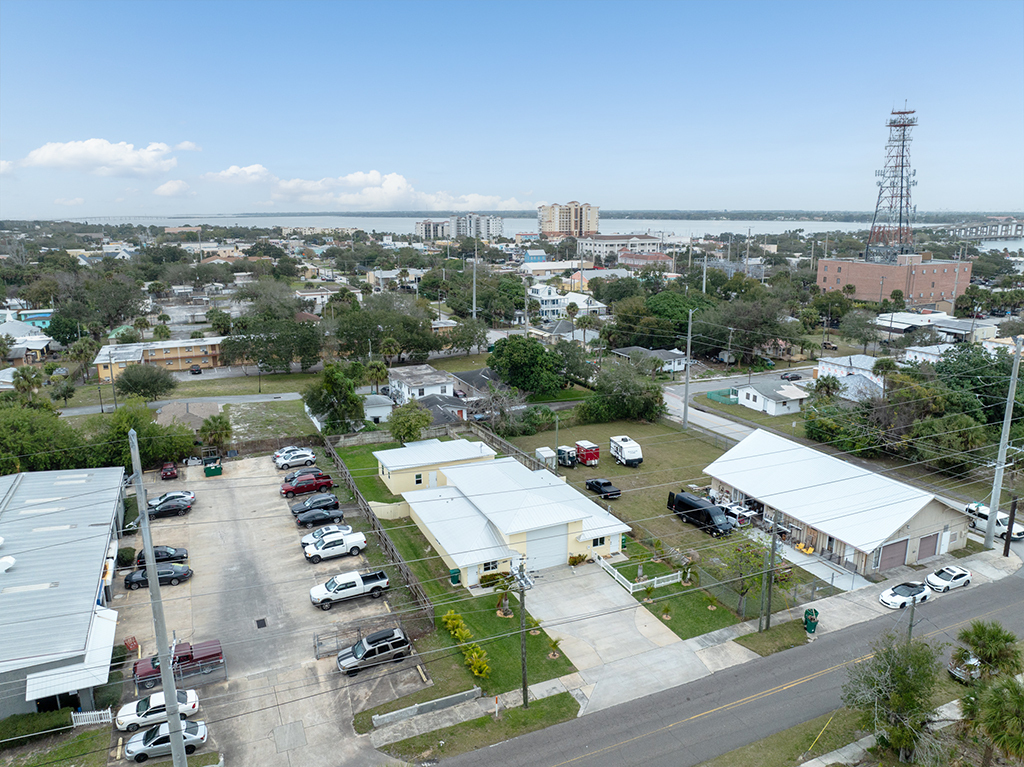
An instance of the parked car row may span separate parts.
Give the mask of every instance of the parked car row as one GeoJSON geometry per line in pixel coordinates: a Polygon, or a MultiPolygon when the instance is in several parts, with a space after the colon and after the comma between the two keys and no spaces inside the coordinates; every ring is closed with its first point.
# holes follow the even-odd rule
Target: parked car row
{"type": "Polygon", "coordinates": [[[879,600],[882,605],[892,609],[902,609],[914,603],[923,603],[928,600],[932,592],[944,593],[953,588],[969,585],[973,576],[967,568],[951,565],[942,568],[927,576],[924,582],[916,581],[904,582],[883,591],[879,596],[879,600]]]}

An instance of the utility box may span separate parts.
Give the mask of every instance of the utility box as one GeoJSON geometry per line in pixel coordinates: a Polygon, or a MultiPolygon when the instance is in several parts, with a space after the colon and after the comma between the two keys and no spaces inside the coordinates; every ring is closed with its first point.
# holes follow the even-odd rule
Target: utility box
{"type": "Polygon", "coordinates": [[[575,445],[578,463],[588,466],[598,466],[600,454],[600,449],[598,445],[592,442],[585,440],[579,440],[575,445]]]}
{"type": "Polygon", "coordinates": [[[548,447],[541,447],[536,449],[535,454],[535,458],[542,463],[548,468],[552,470],[556,470],[557,460],[555,451],[548,447]]]}

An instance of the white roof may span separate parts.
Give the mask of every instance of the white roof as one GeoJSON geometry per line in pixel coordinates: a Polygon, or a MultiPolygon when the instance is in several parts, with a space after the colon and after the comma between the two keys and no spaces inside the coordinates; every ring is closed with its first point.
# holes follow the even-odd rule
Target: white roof
{"type": "Polygon", "coordinates": [[[96,606],[83,661],[49,670],[28,674],[27,679],[25,701],[31,701],[50,696],[105,684],[108,680],[110,667],[110,659],[117,626],[118,614],[113,610],[96,606]]]}
{"type": "Polygon", "coordinates": [[[706,468],[705,473],[723,482],[805,524],[866,552],[873,551],[896,532],[935,498],[930,494],[765,431],[758,429],[706,468]]]}
{"type": "Polygon", "coordinates": [[[415,442],[406,443],[405,447],[381,451],[375,451],[373,455],[385,469],[392,471],[408,470],[419,466],[472,460],[484,456],[493,456],[497,453],[483,442],[470,442],[466,440],[456,440],[444,442],[434,438],[415,442]]]}
{"type": "Polygon", "coordinates": [[[406,492],[403,496],[438,543],[460,568],[485,562],[512,558],[516,553],[509,549],[491,522],[458,488],[451,486],[406,492]]]}

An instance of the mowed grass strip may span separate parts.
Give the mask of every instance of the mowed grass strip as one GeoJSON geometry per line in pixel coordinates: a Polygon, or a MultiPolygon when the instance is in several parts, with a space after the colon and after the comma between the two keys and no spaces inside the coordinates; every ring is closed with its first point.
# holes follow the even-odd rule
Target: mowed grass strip
{"type": "Polygon", "coordinates": [[[530,702],[528,710],[518,707],[501,711],[497,720],[491,714],[450,727],[397,742],[380,749],[394,757],[406,761],[418,761],[456,756],[566,721],[576,718],[580,706],[569,693],[561,693],[554,696],[530,702]]]}
{"type": "Polygon", "coordinates": [[[387,503],[397,503],[403,499],[399,496],[393,495],[378,477],[378,461],[372,454],[377,451],[388,450],[403,447],[399,442],[384,443],[349,447],[337,450],[338,455],[345,463],[364,498],[368,501],[387,503]]]}
{"type": "Polygon", "coordinates": [[[223,406],[223,413],[228,415],[232,428],[232,439],[238,441],[275,438],[281,436],[295,437],[316,434],[316,428],[306,414],[302,399],[282,401],[229,404],[223,406]]]}

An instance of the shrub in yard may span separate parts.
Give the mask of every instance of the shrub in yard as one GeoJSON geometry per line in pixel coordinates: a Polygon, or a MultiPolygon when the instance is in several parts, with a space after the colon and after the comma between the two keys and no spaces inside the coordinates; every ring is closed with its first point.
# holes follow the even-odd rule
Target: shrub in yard
{"type": "Polygon", "coordinates": [[[489,587],[493,585],[504,577],[504,573],[494,572],[490,572],[484,574],[479,577],[479,583],[481,587],[489,587]]]}
{"type": "Polygon", "coordinates": [[[123,665],[128,655],[128,651],[124,644],[117,644],[112,648],[111,659],[111,668],[118,668],[123,665]]]}
{"type": "Polygon", "coordinates": [[[587,555],[583,554],[570,555],[568,562],[570,566],[575,566],[584,563],[587,559],[587,555]]]}
{"type": "Polygon", "coordinates": [[[107,683],[95,688],[95,710],[102,710],[111,708],[116,710],[119,706],[124,689],[123,681],[123,672],[119,670],[111,670],[107,683]]]}
{"type": "Polygon", "coordinates": [[[0,721],[0,749],[18,747],[28,742],[48,736],[48,731],[63,728],[71,728],[71,708],[64,708],[57,711],[12,715],[0,721]]]}
{"type": "Polygon", "coordinates": [[[468,646],[464,654],[466,663],[474,676],[485,679],[489,677],[490,669],[487,659],[487,652],[474,643],[473,645],[468,646]]]}
{"type": "Polygon", "coordinates": [[[443,624],[452,636],[462,647],[465,663],[474,675],[483,678],[487,678],[490,672],[486,652],[477,644],[468,644],[472,638],[472,634],[466,625],[462,617],[454,612],[454,610],[450,610],[441,617],[443,624]]]}
{"type": "Polygon", "coordinates": [[[118,549],[116,560],[117,567],[123,568],[131,566],[134,562],[136,557],[136,549],[132,547],[124,547],[118,549]]]}

